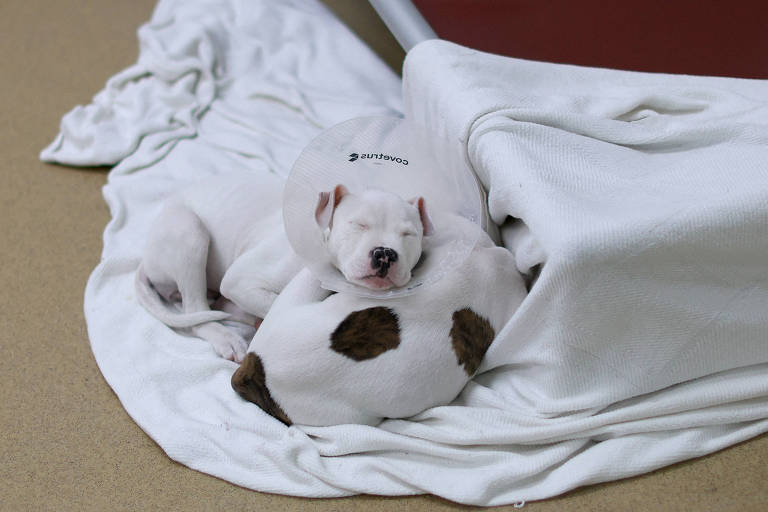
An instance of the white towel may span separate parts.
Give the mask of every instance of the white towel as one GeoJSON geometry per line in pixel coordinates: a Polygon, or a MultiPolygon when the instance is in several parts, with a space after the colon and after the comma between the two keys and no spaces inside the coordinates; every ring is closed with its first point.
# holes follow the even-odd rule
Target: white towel
{"type": "Polygon", "coordinates": [[[113,217],[105,231],[103,255],[86,288],[85,313],[95,359],[129,414],[176,461],[251,489],[304,496],[339,496],[357,493],[395,495],[433,493],[458,502],[489,505],[544,498],[584,484],[628,476],[724,447],[768,430],[768,395],[763,250],[765,243],[765,123],[765,83],[640,75],[528,63],[488,56],[443,43],[426,43],[412,51],[406,65],[405,110],[456,140],[455,156],[468,159],[490,191],[490,210],[498,222],[509,214],[525,219],[533,236],[524,237],[529,261],[547,255],[542,275],[521,309],[495,341],[481,374],[452,405],[429,410],[410,421],[385,421],[381,426],[285,427],[236,395],[228,383],[236,364],[218,358],[207,343],[176,334],[142,310],[133,297],[133,276],[145,235],[163,197],[189,183],[217,173],[286,173],[301,149],[320,129],[353,116],[397,113],[401,108],[399,79],[319,4],[305,0],[161,0],[150,23],[141,28],[139,63],[115,76],[89,106],[77,108],[63,119],[60,136],[41,156],[44,160],[72,164],[116,164],[103,191],[113,217]],[[647,109],[648,120],[620,124],[610,116],[641,117],[647,109]],[[726,158],[728,180],[713,173],[726,158]],[[644,203],[631,209],[633,189],[644,203]]]}

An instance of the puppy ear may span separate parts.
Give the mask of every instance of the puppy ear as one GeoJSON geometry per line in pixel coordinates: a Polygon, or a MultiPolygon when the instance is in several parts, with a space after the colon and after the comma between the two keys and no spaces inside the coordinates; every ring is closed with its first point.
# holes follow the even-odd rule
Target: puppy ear
{"type": "Polygon", "coordinates": [[[407,201],[418,209],[423,229],[423,236],[431,236],[434,232],[434,227],[428,214],[426,208],[425,200],[421,197],[417,197],[407,201]]]}
{"type": "Polygon", "coordinates": [[[345,186],[338,184],[332,192],[323,192],[319,193],[318,200],[315,211],[315,218],[319,227],[323,229],[330,228],[332,225],[333,214],[336,208],[341,201],[343,197],[350,193],[345,186]]]}

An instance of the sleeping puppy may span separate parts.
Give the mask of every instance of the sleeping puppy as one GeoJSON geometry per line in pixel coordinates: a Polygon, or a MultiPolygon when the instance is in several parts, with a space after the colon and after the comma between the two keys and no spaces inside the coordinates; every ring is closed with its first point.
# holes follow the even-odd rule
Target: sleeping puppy
{"type": "MultiPolygon", "coordinates": [[[[345,293],[332,294],[322,289],[307,268],[298,274],[279,296],[253,339],[243,362],[232,378],[232,385],[237,393],[287,425],[298,424],[321,426],[350,423],[375,425],[385,418],[400,418],[412,416],[431,407],[451,402],[475,373],[496,334],[514,313],[526,294],[525,286],[510,252],[494,245],[485,232],[466,261],[429,287],[411,295],[384,300],[362,298],[345,293]]],[[[442,225],[481,230],[477,226],[458,217],[442,225]]],[[[425,260],[427,265],[441,261],[440,247],[425,260]]]]}
{"type": "MultiPolygon", "coordinates": [[[[239,362],[244,356],[250,339],[277,296],[302,267],[285,234],[282,218],[282,181],[275,176],[265,175],[255,179],[251,177],[218,177],[204,180],[168,198],[149,233],[142,260],[136,274],[135,285],[138,300],[146,310],[170,327],[182,329],[209,342],[221,357],[239,362]],[[216,297],[213,309],[210,301],[216,297]]],[[[405,284],[410,278],[410,271],[420,257],[422,236],[429,233],[429,227],[423,199],[418,198],[408,202],[393,194],[373,190],[353,195],[341,184],[329,192],[320,193],[316,207],[316,221],[321,228],[330,231],[327,246],[332,261],[351,282],[373,289],[384,289],[405,284]]]]}
{"type": "Polygon", "coordinates": [[[352,194],[342,185],[337,185],[332,192],[320,193],[314,219],[325,235],[325,245],[332,263],[344,276],[347,281],[370,289],[381,290],[403,286],[411,280],[411,271],[421,257],[423,237],[431,236],[433,227],[426,209],[424,198],[419,197],[405,202],[398,195],[375,189],[369,189],[357,194],[352,194]]]}

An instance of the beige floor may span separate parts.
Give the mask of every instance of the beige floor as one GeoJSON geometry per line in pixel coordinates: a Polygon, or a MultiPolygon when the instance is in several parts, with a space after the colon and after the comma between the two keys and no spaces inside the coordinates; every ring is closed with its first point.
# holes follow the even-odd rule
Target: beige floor
{"type": "MultiPolygon", "coordinates": [[[[173,463],[130,419],[102,377],[90,352],[82,310],[83,287],[101,252],[101,234],[109,216],[99,190],[105,181],[105,169],[72,169],[41,164],[36,155],[55,135],[60,117],[75,104],[88,102],[109,76],[135,61],[137,50],[135,29],[149,17],[154,0],[1,0],[0,5],[0,238],[0,312],[0,384],[4,393],[0,408],[0,510],[332,510],[457,510],[466,508],[434,497],[386,498],[369,496],[327,500],[311,500],[255,493],[173,463]]],[[[552,500],[526,505],[530,510],[768,510],[768,439],[767,435],[719,453],[633,479],[586,488],[552,500]]],[[[329,4],[394,67],[399,67],[403,54],[363,0],[328,0],[329,4]]]]}

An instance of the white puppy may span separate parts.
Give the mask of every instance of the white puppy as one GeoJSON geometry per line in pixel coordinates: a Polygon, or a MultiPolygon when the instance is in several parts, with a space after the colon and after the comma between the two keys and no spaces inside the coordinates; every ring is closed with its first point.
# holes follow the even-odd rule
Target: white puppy
{"type": "MultiPolygon", "coordinates": [[[[149,233],[142,261],[137,272],[135,284],[138,300],[150,313],[171,327],[188,330],[192,335],[208,340],[220,356],[241,362],[254,331],[284,287],[300,270],[302,263],[292,250],[284,231],[282,219],[282,182],[272,174],[255,179],[251,177],[218,177],[205,180],[182,191],[167,200],[149,233]],[[240,330],[221,324],[222,320],[240,322],[240,330]],[[217,310],[210,310],[214,298],[217,310]]],[[[405,284],[421,253],[421,238],[430,227],[423,200],[418,198],[409,203],[392,194],[370,191],[356,196],[340,185],[330,192],[320,194],[316,210],[316,220],[322,229],[331,229],[328,244],[329,257],[351,281],[370,288],[379,289],[405,284]]]]}
{"type": "MultiPolygon", "coordinates": [[[[345,293],[330,294],[321,288],[308,270],[304,270],[295,277],[278,298],[253,339],[244,361],[232,378],[232,387],[244,398],[286,424],[329,425],[348,423],[375,424],[385,418],[409,417],[431,407],[448,403],[454,399],[477,370],[495,335],[514,313],[527,293],[511,252],[495,246],[484,232],[479,241],[466,261],[429,287],[411,295],[384,300],[362,298],[345,293]]],[[[437,229],[444,225],[464,229],[481,229],[459,218],[449,223],[437,223],[437,229]]],[[[424,265],[438,264],[442,259],[439,247],[425,260],[424,265]]]]}

